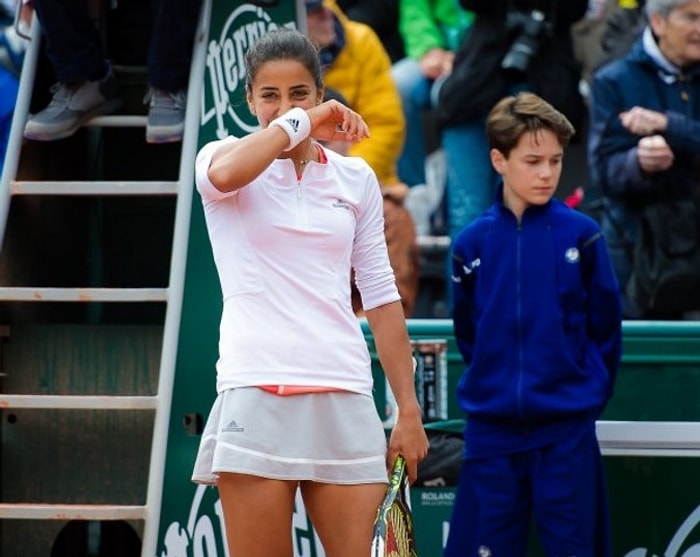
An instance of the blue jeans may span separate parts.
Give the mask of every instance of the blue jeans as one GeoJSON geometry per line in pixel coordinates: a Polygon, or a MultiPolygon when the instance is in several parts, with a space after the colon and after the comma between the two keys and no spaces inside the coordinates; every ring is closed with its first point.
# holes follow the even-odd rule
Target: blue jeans
{"type": "Polygon", "coordinates": [[[471,222],[493,203],[495,186],[498,178],[490,162],[489,145],[484,126],[484,119],[443,129],[441,140],[446,157],[447,171],[446,197],[447,201],[447,224],[448,234],[453,240],[464,227],[471,222]]]}
{"type": "MultiPolygon", "coordinates": [[[[103,78],[107,70],[100,32],[88,15],[86,0],[32,0],[32,4],[41,24],[44,36],[47,56],[59,82],[66,84],[77,84],[87,80],[93,81],[103,78]]],[[[170,91],[181,89],[187,84],[195,30],[202,0],[154,0],[152,4],[153,26],[148,55],[148,81],[155,87],[170,91]]]]}
{"type": "Polygon", "coordinates": [[[426,183],[425,166],[427,151],[424,136],[422,113],[433,106],[433,92],[436,82],[425,77],[421,71],[418,60],[410,58],[404,58],[393,65],[391,70],[393,79],[400,95],[406,124],[404,148],[398,160],[398,172],[400,179],[410,187],[426,183]]]}
{"type": "MultiPolygon", "coordinates": [[[[491,164],[489,142],[485,129],[486,113],[481,118],[454,126],[444,128],[441,141],[446,155],[448,172],[446,188],[447,192],[448,230],[449,235],[453,240],[464,226],[468,225],[494,202],[495,187],[499,178],[491,164]]],[[[519,82],[512,85],[507,93],[513,95],[529,89],[527,84],[519,82]]]]}
{"type": "MultiPolygon", "coordinates": [[[[447,176],[446,181],[446,206],[447,234],[453,241],[462,229],[476,218],[493,203],[495,188],[498,176],[490,163],[489,146],[483,119],[461,125],[442,129],[441,141],[446,157],[447,176]]],[[[451,251],[447,258],[445,267],[446,275],[446,304],[451,308],[452,302],[451,251]]]]}

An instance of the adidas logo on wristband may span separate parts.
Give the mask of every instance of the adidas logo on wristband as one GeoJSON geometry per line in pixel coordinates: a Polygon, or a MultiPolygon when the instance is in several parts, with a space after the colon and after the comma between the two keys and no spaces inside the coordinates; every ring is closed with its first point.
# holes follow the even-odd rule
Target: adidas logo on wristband
{"type": "Polygon", "coordinates": [[[299,128],[300,123],[298,119],[287,119],[286,121],[289,123],[295,133],[297,133],[299,128]]]}

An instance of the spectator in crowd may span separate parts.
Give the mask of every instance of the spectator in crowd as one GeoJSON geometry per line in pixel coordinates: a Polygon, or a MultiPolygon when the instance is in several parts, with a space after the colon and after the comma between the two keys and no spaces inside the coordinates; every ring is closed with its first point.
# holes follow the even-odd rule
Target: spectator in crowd
{"type": "Polygon", "coordinates": [[[643,8],[644,0],[590,0],[589,10],[584,18],[575,24],[572,28],[576,57],[582,65],[582,88],[584,97],[588,97],[592,75],[597,69],[606,63],[620,57],[628,52],[634,42],[641,34],[646,25],[646,18],[643,8]]]}
{"type": "MultiPolygon", "coordinates": [[[[24,133],[27,139],[49,141],[69,137],[87,120],[93,116],[117,111],[122,105],[117,81],[110,63],[105,59],[100,32],[89,16],[86,0],[31,0],[42,27],[47,55],[59,82],[52,89],[53,97],[48,106],[28,119],[24,133]]],[[[187,82],[195,32],[201,0],[159,0],[153,3],[153,24],[148,55],[148,74],[149,86],[144,102],[148,103],[148,120],[145,140],[150,143],[180,142],[183,132],[187,82]]]]}
{"type": "MultiPolygon", "coordinates": [[[[602,217],[602,227],[608,241],[620,285],[624,289],[630,278],[633,266],[632,249],[639,233],[640,218],[644,209],[661,195],[682,199],[692,199],[697,195],[700,152],[700,3],[696,0],[647,0],[644,6],[649,24],[627,55],[604,66],[594,74],[591,91],[591,121],[588,150],[594,184],[602,193],[606,209],[602,217]]],[[[643,308],[636,307],[625,295],[625,314],[627,318],[644,317],[643,308]]]]}
{"type": "Polygon", "coordinates": [[[612,395],[621,355],[622,334],[619,289],[600,226],[585,214],[570,209],[553,197],[561,175],[564,151],[575,130],[566,117],[536,95],[526,92],[500,100],[485,120],[491,161],[501,179],[495,203],[456,237],[453,247],[453,318],[455,338],[466,367],[457,387],[457,401],[466,415],[464,458],[444,557],[476,556],[521,557],[527,554],[529,532],[534,519],[545,556],[611,557],[605,474],[595,424],[612,395]]]}
{"type": "MultiPolygon", "coordinates": [[[[397,172],[397,160],[403,145],[405,125],[399,96],[391,75],[391,63],[381,42],[369,26],[348,19],[333,0],[306,0],[308,35],[319,48],[326,86],[340,94],[347,104],[363,116],[371,131],[371,137],[361,142],[349,145],[346,154],[363,158],[375,172],[385,198],[385,207],[403,204],[407,188],[399,179],[397,172]]],[[[419,279],[417,248],[413,223],[402,220],[400,229],[406,231],[392,239],[388,237],[391,264],[395,272],[406,316],[411,316],[417,295],[419,279]]]]}
{"type": "Polygon", "coordinates": [[[433,218],[444,197],[444,155],[440,152],[431,157],[431,164],[442,164],[442,183],[433,183],[429,178],[427,170],[429,149],[439,146],[433,118],[426,119],[426,113],[435,105],[440,84],[451,72],[454,53],[463,39],[471,21],[471,14],[461,9],[455,0],[434,0],[419,2],[412,0],[399,0],[399,24],[407,55],[392,66],[392,75],[400,93],[406,126],[406,138],[403,150],[398,162],[399,177],[409,188],[406,205],[412,215],[418,231],[425,236],[433,231],[433,218]]]}
{"type": "Polygon", "coordinates": [[[401,109],[400,98],[391,76],[391,64],[385,49],[374,31],[368,26],[348,19],[333,0],[306,0],[308,35],[319,48],[326,86],[339,92],[354,109],[363,115],[371,130],[371,138],[350,146],[348,155],[363,157],[377,174],[380,184],[384,188],[392,188],[400,185],[396,167],[398,158],[404,143],[405,123],[401,109]]]}
{"type": "Polygon", "coordinates": [[[366,24],[373,29],[381,41],[393,63],[403,58],[405,54],[403,39],[399,30],[399,0],[337,0],[337,4],[350,20],[366,24]]]}
{"type": "Polygon", "coordinates": [[[639,38],[646,27],[647,21],[644,8],[645,0],[632,0],[624,1],[620,0],[616,7],[606,14],[602,31],[600,37],[600,48],[602,54],[594,70],[606,63],[627,54],[635,41],[639,38]]]}
{"type": "Polygon", "coordinates": [[[450,237],[454,238],[457,233],[491,204],[496,178],[490,165],[483,121],[491,107],[504,95],[521,90],[528,90],[538,94],[561,111],[578,127],[584,112],[584,103],[579,91],[581,71],[573,50],[571,26],[583,17],[588,7],[588,0],[547,1],[523,0],[460,0],[461,6],[474,14],[473,24],[453,60],[453,70],[440,88],[436,110],[442,131],[441,140],[447,158],[447,224],[450,237]]]}
{"type": "Polygon", "coordinates": [[[599,61],[604,57],[601,37],[607,21],[612,13],[617,9],[619,0],[589,0],[589,7],[584,17],[572,26],[572,35],[576,59],[582,64],[582,84],[584,88],[583,95],[587,96],[592,70],[599,65],[599,61]]]}
{"type": "Polygon", "coordinates": [[[451,71],[454,53],[463,39],[471,22],[471,14],[461,9],[455,0],[434,0],[423,2],[411,0],[399,0],[399,28],[405,45],[407,56],[392,66],[392,76],[400,94],[406,125],[406,138],[403,150],[398,162],[399,178],[410,187],[426,183],[425,160],[427,154],[423,113],[434,105],[439,84],[451,71]]]}

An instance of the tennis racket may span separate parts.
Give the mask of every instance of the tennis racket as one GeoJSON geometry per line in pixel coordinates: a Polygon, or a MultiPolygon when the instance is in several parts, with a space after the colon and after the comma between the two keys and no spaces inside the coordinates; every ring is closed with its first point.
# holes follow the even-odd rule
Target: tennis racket
{"type": "Polygon", "coordinates": [[[408,478],[405,460],[400,454],[395,461],[385,497],[378,510],[374,525],[374,531],[371,549],[371,557],[417,557],[410,503],[410,498],[408,478]]]}

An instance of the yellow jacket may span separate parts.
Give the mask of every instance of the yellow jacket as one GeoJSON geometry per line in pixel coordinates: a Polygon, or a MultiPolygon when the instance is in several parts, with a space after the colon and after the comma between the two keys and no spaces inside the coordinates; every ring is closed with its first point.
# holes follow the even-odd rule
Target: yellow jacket
{"type": "Polygon", "coordinates": [[[349,20],[342,12],[334,0],[324,0],[325,5],[333,10],[340,20],[345,32],[346,44],[338,56],[326,71],[324,77],[326,87],[336,90],[344,96],[351,108],[362,116],[369,126],[371,137],[351,146],[347,155],[362,157],[375,172],[381,186],[392,186],[399,183],[397,172],[397,160],[403,148],[405,129],[405,124],[400,97],[392,78],[390,59],[376,33],[367,25],[349,20]]]}

